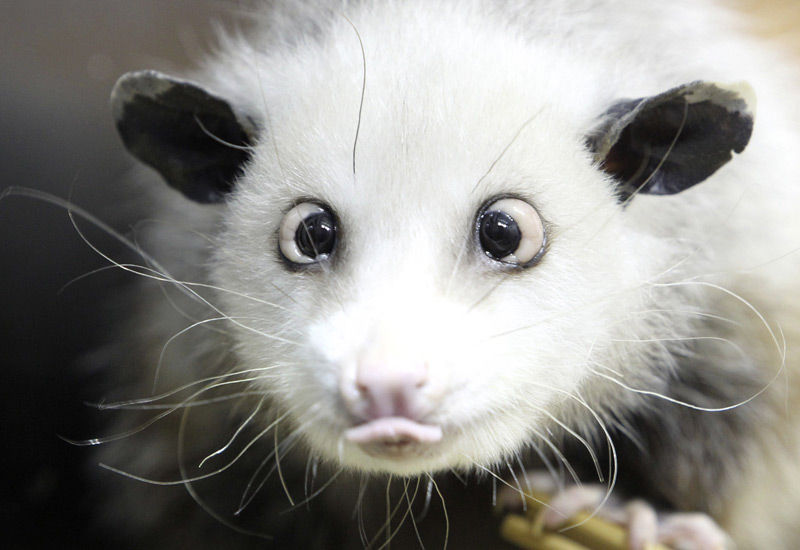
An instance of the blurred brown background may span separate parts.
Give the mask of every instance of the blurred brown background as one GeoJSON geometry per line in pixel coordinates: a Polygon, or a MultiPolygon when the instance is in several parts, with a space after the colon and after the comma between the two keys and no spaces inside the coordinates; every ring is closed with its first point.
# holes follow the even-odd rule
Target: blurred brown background
{"type": "MultiPolygon", "coordinates": [[[[105,264],[79,238],[62,209],[29,199],[12,197],[0,203],[0,403],[0,419],[4,446],[0,500],[1,540],[11,548],[105,548],[113,544],[90,529],[89,486],[86,482],[87,451],[62,442],[57,435],[80,438],[96,435],[99,414],[83,405],[83,401],[102,398],[102,375],[83,371],[79,359],[102,339],[109,315],[103,305],[124,279],[108,271],[81,281],[58,293],[66,282],[105,264]]],[[[117,77],[128,70],[150,68],[165,70],[189,64],[212,43],[212,21],[237,19],[228,14],[237,3],[206,0],[4,0],[0,2],[0,189],[13,184],[41,189],[68,198],[125,231],[128,223],[119,202],[126,200],[115,184],[133,164],[120,147],[109,113],[107,96],[117,77]]],[[[800,0],[730,0],[751,16],[753,34],[777,39],[785,47],[800,53],[800,0]]],[[[92,240],[112,252],[117,244],[93,232],[92,240]]]]}

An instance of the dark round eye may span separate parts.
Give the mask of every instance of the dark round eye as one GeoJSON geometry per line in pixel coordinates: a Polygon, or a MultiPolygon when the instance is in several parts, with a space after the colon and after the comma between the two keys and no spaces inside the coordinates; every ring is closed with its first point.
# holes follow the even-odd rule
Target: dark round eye
{"type": "Polygon", "coordinates": [[[335,247],[336,239],[336,226],[334,217],[330,210],[319,204],[311,202],[305,202],[299,204],[290,210],[284,217],[281,223],[279,241],[281,253],[290,261],[297,264],[309,264],[321,261],[329,257],[335,247]]]}
{"type": "Polygon", "coordinates": [[[522,267],[532,265],[543,253],[545,241],[545,233],[542,221],[534,207],[522,200],[514,198],[503,198],[490,203],[482,209],[477,222],[478,237],[482,250],[487,256],[496,261],[522,267]]]}

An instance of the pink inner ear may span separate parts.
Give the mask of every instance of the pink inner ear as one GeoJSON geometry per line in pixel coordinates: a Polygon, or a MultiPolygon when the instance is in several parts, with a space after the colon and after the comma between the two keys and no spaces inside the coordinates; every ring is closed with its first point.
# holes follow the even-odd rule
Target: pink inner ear
{"type": "Polygon", "coordinates": [[[436,443],[442,439],[442,430],[440,426],[424,425],[403,417],[383,417],[349,429],[345,433],[346,439],[354,443],[384,443],[403,442],[426,443],[436,443]]]}

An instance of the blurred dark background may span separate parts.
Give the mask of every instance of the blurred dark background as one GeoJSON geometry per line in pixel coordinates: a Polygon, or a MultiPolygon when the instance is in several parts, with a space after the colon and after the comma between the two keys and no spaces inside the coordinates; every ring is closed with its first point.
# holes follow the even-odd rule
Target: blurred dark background
{"type": "MultiPolygon", "coordinates": [[[[75,232],[64,209],[30,198],[9,196],[0,202],[0,424],[3,444],[0,495],[1,539],[5,548],[101,548],[109,545],[90,529],[86,472],[91,467],[88,450],[67,444],[58,435],[81,439],[98,435],[101,415],[82,402],[99,400],[103,394],[102,376],[81,366],[83,357],[103,340],[113,312],[103,305],[130,279],[107,270],[58,290],[72,279],[106,265],[75,232]]],[[[124,232],[128,230],[130,211],[123,202],[131,197],[117,184],[133,164],[120,145],[109,112],[108,95],[117,77],[129,70],[150,68],[166,71],[191,65],[213,41],[213,20],[223,20],[232,3],[191,0],[12,0],[0,2],[0,191],[9,186],[23,186],[42,190],[70,200],[124,232]]],[[[91,230],[91,240],[110,252],[118,252],[116,243],[91,230]]]]}

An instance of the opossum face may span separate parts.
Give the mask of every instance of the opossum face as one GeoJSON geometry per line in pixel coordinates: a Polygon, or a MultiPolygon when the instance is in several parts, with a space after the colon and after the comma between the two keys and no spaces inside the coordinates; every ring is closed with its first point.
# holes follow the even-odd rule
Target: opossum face
{"type": "Polygon", "coordinates": [[[534,67],[498,67],[461,44],[456,63],[433,63],[431,55],[400,67],[373,51],[363,96],[361,56],[307,57],[255,92],[267,107],[252,113],[194,85],[152,73],[137,73],[120,83],[115,104],[121,131],[131,150],[192,199],[218,201],[225,226],[210,266],[224,314],[230,317],[241,367],[260,374],[255,386],[269,396],[315,453],[352,468],[406,474],[487,464],[499,460],[545,434],[547,424],[572,421],[561,413],[582,408],[592,365],[624,369],[637,359],[616,344],[631,313],[645,307],[647,278],[668,267],[671,256],[657,240],[627,227],[623,201],[635,192],[674,193],[701,181],[746,144],[752,122],[738,94],[699,82],[648,99],[620,102],[589,118],[534,67]],[[716,138],[702,162],[686,156],[680,135],[690,128],[689,150],[716,138]],[[163,125],[149,122],[169,118],[174,132],[142,147],[141,135],[158,135],[163,125]],[[720,119],[730,122],[719,139],[720,119]]]}
{"type": "MultiPolygon", "coordinates": [[[[420,169],[422,151],[390,165],[385,158],[391,143],[369,144],[370,131],[364,131],[354,177],[346,155],[338,170],[325,141],[306,146],[323,152],[317,165],[280,152],[281,168],[270,150],[258,151],[230,203],[224,242],[215,262],[217,283],[254,297],[259,301],[229,297],[229,314],[243,317],[253,332],[241,331],[239,352],[246,367],[267,366],[262,386],[286,408],[317,451],[353,467],[408,473],[489,462],[519,447],[582,379],[591,348],[608,341],[608,325],[627,298],[607,299],[632,283],[631,266],[604,261],[627,239],[615,219],[619,208],[602,175],[593,166],[584,148],[563,143],[568,162],[547,158],[525,161],[537,148],[534,138],[508,155],[481,181],[494,159],[485,147],[481,162],[454,154],[420,169]],[[546,191],[559,184],[552,174],[585,184],[579,203],[567,200],[567,190],[546,191]],[[589,244],[596,234],[603,243],[589,244]]],[[[495,157],[505,144],[498,139],[495,157]]]]}

